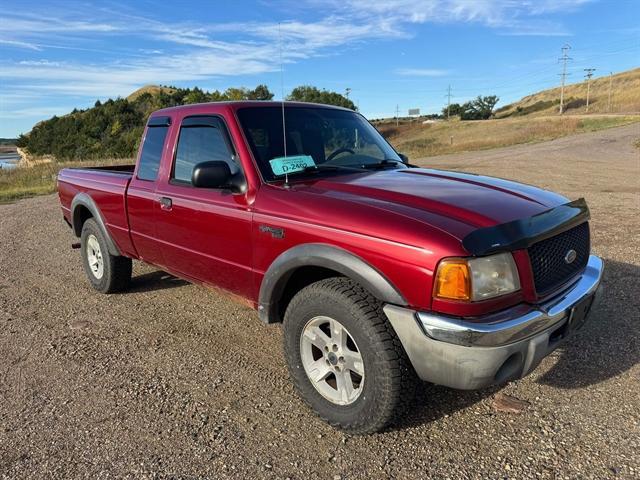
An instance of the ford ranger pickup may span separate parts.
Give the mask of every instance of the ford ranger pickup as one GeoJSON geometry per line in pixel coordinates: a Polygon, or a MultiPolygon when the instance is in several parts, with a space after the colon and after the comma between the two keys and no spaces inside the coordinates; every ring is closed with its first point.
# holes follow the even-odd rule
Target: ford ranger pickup
{"type": "Polygon", "coordinates": [[[215,286],[249,300],[264,324],[282,323],[284,353],[296,392],[328,423],[356,434],[381,430],[408,404],[418,379],[458,389],[479,389],[524,377],[586,321],[603,273],[603,261],[590,253],[589,209],[583,199],[574,200],[528,185],[472,174],[414,167],[400,154],[358,112],[330,106],[288,102],[223,102],[175,107],[154,112],[148,120],[134,166],[63,169],[58,176],[58,188],[64,219],[78,238],[85,275],[96,290],[106,294],[126,289],[132,275],[132,259],[143,261],[189,281],[215,286]]]}

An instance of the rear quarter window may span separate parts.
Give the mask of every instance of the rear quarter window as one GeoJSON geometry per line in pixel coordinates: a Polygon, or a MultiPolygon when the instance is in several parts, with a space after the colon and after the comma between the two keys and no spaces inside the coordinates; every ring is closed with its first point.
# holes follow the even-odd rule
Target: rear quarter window
{"type": "Polygon", "coordinates": [[[152,181],[156,180],[162,155],[164,145],[168,130],[168,126],[149,126],[146,133],[140,157],[137,175],[138,179],[152,181]]]}

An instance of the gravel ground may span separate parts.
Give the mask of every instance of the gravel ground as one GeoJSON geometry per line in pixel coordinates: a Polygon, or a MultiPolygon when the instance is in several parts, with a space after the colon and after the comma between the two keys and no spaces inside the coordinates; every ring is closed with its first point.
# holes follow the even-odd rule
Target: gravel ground
{"type": "Polygon", "coordinates": [[[639,150],[632,146],[640,134],[639,124],[540,144],[420,160],[416,163],[512,178],[559,191],[571,198],[585,196],[592,208],[593,249],[606,259],[605,293],[585,328],[562,349],[549,356],[533,374],[508,386],[466,393],[424,383],[410,414],[383,434],[351,438],[325,425],[295,397],[284,366],[279,326],[262,326],[254,312],[218,293],[174,278],[136,262],[132,290],[108,297],[93,293],[84,277],[78,252],[70,249],[72,237],[61,216],[55,195],[0,206],[0,478],[346,478],[640,478],[640,353],[639,150]],[[518,414],[495,408],[496,395],[504,393],[523,401],[506,402],[525,409],[518,414]]]}

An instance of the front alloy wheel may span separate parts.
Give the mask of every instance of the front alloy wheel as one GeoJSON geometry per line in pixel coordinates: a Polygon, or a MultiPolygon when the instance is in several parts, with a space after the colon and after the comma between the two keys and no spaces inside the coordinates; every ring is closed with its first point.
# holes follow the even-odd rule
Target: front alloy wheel
{"type": "Polygon", "coordinates": [[[318,415],[332,425],[357,434],[370,433],[382,429],[405,410],[412,400],[416,376],[399,340],[383,312],[381,303],[357,283],[345,277],[331,277],[308,285],[293,296],[286,309],[283,325],[284,351],[291,377],[298,393],[318,415]]]}
{"type": "Polygon", "coordinates": [[[303,367],[313,386],[324,398],[338,405],[347,405],[353,403],[363,391],[365,375],[362,357],[354,339],[340,322],[327,316],[318,316],[311,319],[304,328],[300,340],[300,350],[303,367]]]}

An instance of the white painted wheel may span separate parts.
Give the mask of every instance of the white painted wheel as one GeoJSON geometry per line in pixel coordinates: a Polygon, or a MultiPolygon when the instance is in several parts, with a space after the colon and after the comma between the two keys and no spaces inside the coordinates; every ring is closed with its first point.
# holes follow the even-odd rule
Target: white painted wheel
{"type": "Polygon", "coordinates": [[[99,242],[95,235],[92,234],[88,236],[86,243],[86,254],[89,267],[91,272],[96,279],[100,280],[104,274],[104,261],[99,242]]]}

